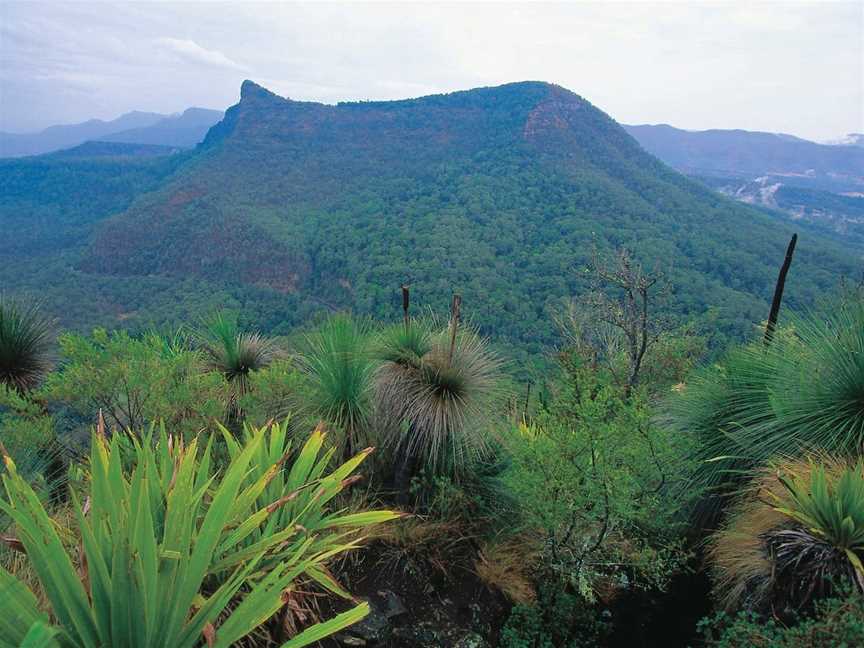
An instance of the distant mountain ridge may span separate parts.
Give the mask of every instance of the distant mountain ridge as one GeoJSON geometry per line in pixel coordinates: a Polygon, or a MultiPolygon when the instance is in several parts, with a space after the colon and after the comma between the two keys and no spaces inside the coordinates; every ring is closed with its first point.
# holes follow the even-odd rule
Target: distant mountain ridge
{"type": "Polygon", "coordinates": [[[209,129],[223,118],[224,113],[220,111],[193,107],[176,116],[171,116],[145,127],[130,129],[101,137],[101,141],[168,146],[191,148],[203,141],[209,129]]]}
{"type": "Polygon", "coordinates": [[[687,131],[667,125],[624,126],[630,134],[648,151],[683,173],[698,178],[713,188],[739,201],[782,211],[795,220],[810,223],[833,235],[839,235],[857,243],[864,243],[864,140],[854,133],[832,144],[821,144],[782,134],[733,130],[687,131]]]}
{"type": "Polygon", "coordinates": [[[688,131],[664,125],[628,125],[624,127],[645,149],[671,166],[687,174],[714,175],[729,177],[755,177],[768,175],[793,179],[798,178],[811,185],[822,182],[828,185],[817,188],[828,189],[842,185],[851,190],[857,187],[864,188],[864,150],[858,147],[821,144],[782,134],[737,130],[688,131]]]}
{"type": "Polygon", "coordinates": [[[123,115],[114,120],[104,121],[96,119],[77,124],[52,126],[36,133],[24,134],[0,132],[0,157],[16,157],[45,154],[77,146],[88,141],[106,141],[135,144],[146,144],[190,148],[203,140],[208,128],[222,119],[222,111],[199,108],[191,108],[178,115],[168,115],[135,111],[123,115]]]}

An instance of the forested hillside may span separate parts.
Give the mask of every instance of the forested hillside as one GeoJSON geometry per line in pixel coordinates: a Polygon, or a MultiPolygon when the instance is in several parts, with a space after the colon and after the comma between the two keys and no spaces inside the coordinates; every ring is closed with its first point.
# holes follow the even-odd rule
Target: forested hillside
{"type": "MultiPolygon", "coordinates": [[[[580,97],[558,86],[529,82],[401,101],[329,105],[290,101],[246,81],[239,101],[193,153],[150,158],[40,158],[3,162],[0,213],[4,226],[26,229],[22,241],[4,244],[2,281],[15,292],[36,292],[70,326],[110,323],[135,328],[178,321],[217,304],[237,309],[266,330],[284,333],[319,312],[345,308],[387,319],[396,315],[400,284],[411,283],[418,302],[440,310],[454,291],[463,294],[466,312],[485,333],[535,352],[554,339],[550,312],[587,287],[584,269],[594,250],[629,246],[637,258],[670,274],[674,287],[670,307],[683,321],[711,321],[715,339],[742,335],[763,318],[791,228],[763,212],[734,203],[681,176],[646,153],[618,124],[580,97]]],[[[787,294],[792,306],[808,303],[862,267],[859,254],[809,234],[801,239],[787,294]]]]}

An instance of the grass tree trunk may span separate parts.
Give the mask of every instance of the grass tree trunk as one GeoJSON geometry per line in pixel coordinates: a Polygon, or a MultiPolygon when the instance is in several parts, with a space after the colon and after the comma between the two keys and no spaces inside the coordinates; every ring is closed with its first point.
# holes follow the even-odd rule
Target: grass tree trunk
{"type": "Polygon", "coordinates": [[[791,264],[797,240],[797,233],[793,235],[787,248],[785,258],[780,270],[777,281],[766,327],[764,339],[764,343],[766,346],[771,343],[776,326],[784,290],[786,277],[791,264]]]}

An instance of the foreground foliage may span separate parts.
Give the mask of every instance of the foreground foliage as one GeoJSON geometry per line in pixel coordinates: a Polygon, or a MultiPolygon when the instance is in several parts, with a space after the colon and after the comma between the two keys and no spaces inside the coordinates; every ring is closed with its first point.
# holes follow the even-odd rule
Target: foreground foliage
{"type": "Polygon", "coordinates": [[[727,609],[740,608],[780,612],[808,607],[814,599],[831,595],[833,583],[844,581],[852,583],[859,593],[864,593],[864,464],[823,457],[817,460],[811,459],[784,462],[763,471],[732,510],[726,526],[714,535],[709,553],[715,568],[719,593],[727,609]]]}
{"type": "Polygon", "coordinates": [[[633,586],[663,588],[672,574],[688,557],[676,535],[676,513],[684,503],[677,488],[686,474],[686,464],[681,461],[681,441],[652,423],[644,392],[625,397],[626,386],[618,386],[607,372],[599,371],[577,355],[566,353],[561,355],[562,371],[561,390],[549,408],[541,410],[532,422],[520,425],[520,437],[512,442],[513,464],[507,483],[518,499],[524,526],[542,532],[543,569],[589,600],[613,598],[618,591],[633,586]]]}
{"type": "Polygon", "coordinates": [[[813,614],[797,618],[788,623],[782,623],[773,617],[765,618],[751,611],[741,612],[734,616],[722,612],[699,623],[706,647],[717,648],[850,648],[861,645],[864,634],[864,598],[858,592],[840,595],[818,602],[813,614]]]}
{"type": "MultiPolygon", "coordinates": [[[[276,453],[282,428],[269,429],[250,430],[242,445],[233,446],[231,459],[219,469],[212,464],[212,442],[200,449],[196,438],[187,444],[162,432],[157,439],[115,436],[109,441],[98,433],[93,436],[85,501],[73,489],[70,501],[85,560],[77,568],[48,512],[7,455],[3,479],[6,492],[0,508],[13,519],[17,536],[49,600],[53,620],[39,610],[34,594],[6,570],[0,571],[4,615],[0,620],[0,646],[16,646],[37,631],[75,648],[171,646],[179,648],[198,646],[204,636],[211,646],[227,648],[284,607],[284,595],[301,576],[321,577],[326,561],[357,546],[357,529],[395,517],[389,512],[352,514],[326,513],[326,504],[351,481],[345,479],[364,458],[360,456],[326,476],[317,455],[322,437],[318,432],[298,455],[280,493],[267,491],[289,457],[284,452],[274,461],[262,447],[267,441],[276,453]],[[301,520],[318,519],[313,533],[299,525],[301,520]],[[304,505],[288,514],[282,509],[298,498],[304,505]],[[211,589],[207,585],[217,575],[223,575],[211,589]],[[240,602],[231,605],[242,590],[240,602]]],[[[363,617],[368,608],[361,604],[350,611],[307,629],[282,647],[303,647],[363,617]]]]}
{"type": "Polygon", "coordinates": [[[864,300],[851,299],[832,303],[826,312],[800,319],[791,327],[777,334],[769,347],[756,343],[733,350],[722,364],[710,366],[699,372],[671,402],[671,427],[680,433],[698,438],[695,455],[700,464],[693,477],[692,487],[707,492],[710,496],[699,513],[702,521],[714,521],[728,498],[749,475],[750,471],[765,465],[776,456],[800,456],[807,451],[820,450],[839,455],[855,455],[864,447],[864,323],[864,300]]]}

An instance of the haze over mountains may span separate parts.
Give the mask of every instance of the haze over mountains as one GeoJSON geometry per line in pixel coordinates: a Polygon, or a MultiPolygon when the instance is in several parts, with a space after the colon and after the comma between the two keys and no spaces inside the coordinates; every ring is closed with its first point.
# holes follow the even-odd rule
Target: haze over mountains
{"type": "Polygon", "coordinates": [[[179,115],[171,115],[134,111],[109,121],[94,119],[78,124],[53,126],[37,133],[23,134],[0,132],[0,157],[16,157],[42,154],[73,147],[88,141],[105,141],[190,148],[202,141],[208,129],[222,118],[222,111],[199,108],[189,108],[179,115]]]}
{"type": "MultiPolygon", "coordinates": [[[[71,326],[112,321],[134,328],[173,322],[214,307],[243,308],[244,315],[269,331],[284,332],[323,311],[344,308],[388,320],[398,312],[399,285],[410,282],[419,304],[443,309],[454,291],[462,293],[466,311],[485,332],[535,351],[555,338],[548,313],[587,288],[584,268],[594,252],[627,245],[645,262],[666,268],[675,284],[671,307],[683,320],[709,321],[721,335],[740,336],[765,315],[777,269],[792,230],[780,217],[733,202],[674,171],[643,150],[623,128],[580,96],[550,83],[526,82],[400,101],[323,104],[286,100],[247,80],[239,99],[196,149],[173,155],[137,154],[131,147],[151,144],[84,145],[75,152],[0,162],[0,222],[25,233],[12,245],[0,244],[0,282],[46,295],[50,306],[71,326]]],[[[807,233],[801,241],[789,287],[789,303],[802,305],[831,289],[839,276],[857,276],[861,268],[860,250],[807,233]]]]}
{"type": "Polygon", "coordinates": [[[624,127],[645,149],[676,169],[737,200],[783,211],[796,220],[800,220],[857,242],[864,243],[864,141],[855,133],[831,145],[812,142],[788,135],[737,130],[686,131],[666,125],[639,125],[624,127]]]}

